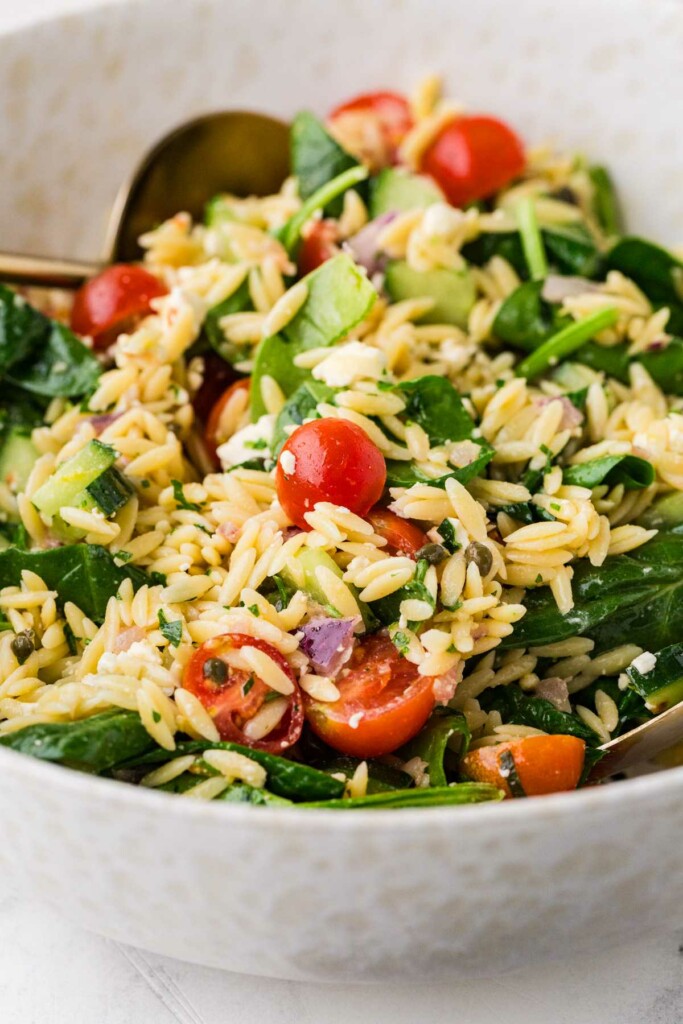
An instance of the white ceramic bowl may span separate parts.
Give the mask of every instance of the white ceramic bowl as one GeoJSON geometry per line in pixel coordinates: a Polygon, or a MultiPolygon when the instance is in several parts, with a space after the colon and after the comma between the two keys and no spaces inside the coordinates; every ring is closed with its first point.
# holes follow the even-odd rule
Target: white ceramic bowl
{"type": "MultiPolygon", "coordinates": [[[[683,865],[678,844],[683,827],[683,768],[593,791],[499,805],[353,814],[202,804],[88,777],[0,749],[0,878],[50,903],[84,926],[125,942],[208,965],[280,977],[361,979],[489,975],[528,962],[617,943],[649,930],[683,924],[683,865]]],[[[96,256],[114,188],[149,143],[181,119],[215,107],[247,107],[287,115],[304,105],[320,110],[365,87],[410,85],[428,69],[443,72],[450,90],[472,106],[507,116],[529,141],[553,137],[612,165],[635,227],[670,242],[683,241],[683,137],[678,124],[683,95],[679,58],[683,41],[683,4],[667,0],[514,0],[343,0],[173,0],[149,0],[65,18],[0,39],[0,212],[2,247],[96,256]]]]}

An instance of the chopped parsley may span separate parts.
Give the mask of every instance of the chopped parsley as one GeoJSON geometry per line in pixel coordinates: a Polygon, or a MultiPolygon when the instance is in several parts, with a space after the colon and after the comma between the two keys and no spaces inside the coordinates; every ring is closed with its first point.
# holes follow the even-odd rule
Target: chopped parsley
{"type": "Polygon", "coordinates": [[[158,610],[158,619],[161,633],[172,646],[178,647],[182,639],[183,625],[181,620],[167,620],[162,609],[158,610]]]}
{"type": "Polygon", "coordinates": [[[242,688],[242,695],[246,697],[253,687],[255,682],[254,676],[250,675],[246,682],[244,684],[242,688]]]}
{"type": "Polygon", "coordinates": [[[152,715],[153,721],[158,724],[161,720],[161,715],[158,711],[154,710],[152,711],[152,715]]]}
{"type": "Polygon", "coordinates": [[[179,508],[191,511],[200,511],[200,505],[194,502],[189,501],[185,497],[183,489],[183,485],[180,481],[172,480],[171,483],[172,486],[174,499],[178,508],[179,508]]]}

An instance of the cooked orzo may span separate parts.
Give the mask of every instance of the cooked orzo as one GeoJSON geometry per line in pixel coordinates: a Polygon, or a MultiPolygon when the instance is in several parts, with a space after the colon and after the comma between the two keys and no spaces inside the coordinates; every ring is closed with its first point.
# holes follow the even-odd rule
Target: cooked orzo
{"type": "Polygon", "coordinates": [[[586,782],[606,742],[680,700],[683,689],[683,264],[672,252],[625,232],[610,175],[581,156],[525,147],[511,128],[493,117],[473,116],[440,98],[437,82],[428,81],[410,102],[394,92],[363,95],[339,107],[323,122],[304,112],[292,122],[292,172],[276,196],[216,196],[199,224],[182,212],[141,237],[141,264],[109,267],[74,296],[24,294],[0,286],[0,745],[131,783],[202,799],[338,807],[394,807],[482,801],[572,789],[586,782]]]}

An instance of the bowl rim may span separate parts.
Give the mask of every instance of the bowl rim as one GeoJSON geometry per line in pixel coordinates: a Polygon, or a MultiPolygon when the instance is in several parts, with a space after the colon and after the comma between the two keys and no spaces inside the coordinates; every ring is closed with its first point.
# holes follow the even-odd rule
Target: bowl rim
{"type": "MultiPolygon", "coordinates": [[[[247,804],[226,804],[215,801],[172,799],[178,795],[124,783],[52,763],[0,746],[0,774],[11,777],[10,785],[23,778],[46,787],[58,786],[75,795],[106,797],[108,807],[112,804],[145,808],[151,813],[172,812],[184,819],[224,820],[226,827],[243,823],[270,830],[275,817],[280,828],[287,821],[300,831],[303,824],[344,830],[366,828],[362,823],[368,819],[372,828],[414,830],[436,820],[443,824],[451,815],[459,826],[466,827],[470,821],[521,822],[556,819],[586,810],[652,801],[653,797],[683,794],[683,766],[659,770],[639,777],[577,790],[521,800],[492,801],[479,804],[420,808],[366,809],[359,812],[336,814],[328,808],[311,808],[264,806],[257,809],[247,804]]],[[[0,30],[0,44],[59,25],[110,17],[115,10],[134,17],[145,8],[138,0],[98,0],[93,6],[32,17],[28,22],[0,30]]],[[[658,4],[683,17],[683,6],[679,0],[657,0],[658,4]]],[[[628,0],[648,11],[651,0],[628,0]]],[[[162,6],[162,0],[147,0],[146,9],[162,6]]],[[[186,7],[201,5],[201,0],[179,0],[186,7]]]]}

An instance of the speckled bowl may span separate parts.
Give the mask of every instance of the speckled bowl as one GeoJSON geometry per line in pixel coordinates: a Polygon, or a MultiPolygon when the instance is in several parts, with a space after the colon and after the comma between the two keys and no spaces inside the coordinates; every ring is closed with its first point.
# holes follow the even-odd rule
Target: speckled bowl
{"type": "MultiPolygon", "coordinates": [[[[683,866],[678,845],[683,829],[683,768],[592,791],[500,805],[352,814],[201,804],[77,774],[0,749],[0,879],[54,905],[84,926],[125,942],[208,965],[280,977],[421,980],[491,974],[526,963],[620,942],[646,931],[683,925],[683,866]]],[[[437,69],[467,104],[507,116],[530,141],[555,137],[612,165],[635,227],[670,242],[683,241],[683,134],[677,128],[682,101],[683,6],[675,0],[514,0],[343,0],[173,0],[149,0],[53,21],[0,39],[0,218],[2,247],[83,256],[98,255],[106,215],[117,184],[152,140],[188,115],[224,106],[260,109],[287,116],[302,105],[322,110],[360,88],[394,84],[408,86],[426,70],[437,69]]]]}

